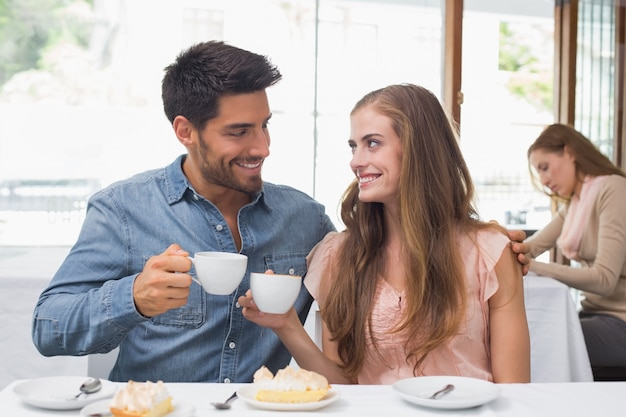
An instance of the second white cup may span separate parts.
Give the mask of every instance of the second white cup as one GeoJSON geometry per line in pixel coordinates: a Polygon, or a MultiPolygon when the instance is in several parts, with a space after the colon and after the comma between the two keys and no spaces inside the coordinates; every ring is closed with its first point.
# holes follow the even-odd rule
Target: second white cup
{"type": "Polygon", "coordinates": [[[292,307],[296,300],[300,291],[302,279],[300,276],[276,274],[256,273],[250,273],[250,286],[253,298],[260,311],[273,314],[284,314],[292,307]]]}

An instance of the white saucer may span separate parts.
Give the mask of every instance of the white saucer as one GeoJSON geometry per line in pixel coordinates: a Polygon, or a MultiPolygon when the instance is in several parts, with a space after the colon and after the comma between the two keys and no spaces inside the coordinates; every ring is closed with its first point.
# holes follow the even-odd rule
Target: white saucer
{"type": "MultiPolygon", "coordinates": [[[[190,417],[194,415],[195,411],[195,407],[191,404],[174,399],[172,402],[174,409],[173,411],[167,414],[167,417],[190,417]]],[[[88,417],[92,414],[96,413],[100,413],[105,415],[110,413],[109,405],[112,400],[104,400],[92,403],[84,407],[81,411],[80,415],[84,417],[88,417]]]]}
{"type": "Polygon", "coordinates": [[[117,389],[117,385],[110,381],[101,379],[102,387],[100,391],[92,394],[83,394],[76,399],[72,398],[79,392],[79,386],[88,378],[84,376],[64,376],[62,377],[49,377],[33,379],[22,382],[16,385],[13,389],[15,394],[19,396],[21,400],[30,405],[40,408],[62,410],[79,409],[92,402],[113,396],[117,389]]]}
{"type": "Polygon", "coordinates": [[[303,403],[276,403],[259,401],[255,399],[258,388],[253,384],[241,386],[237,392],[239,398],[253,407],[261,409],[277,411],[307,411],[316,410],[328,406],[340,398],[340,392],[336,389],[331,387],[326,396],[319,401],[303,403]]]}
{"type": "Polygon", "coordinates": [[[405,379],[398,381],[392,385],[393,389],[405,400],[418,405],[432,408],[447,409],[459,409],[476,407],[487,403],[497,398],[500,394],[500,387],[493,383],[485,380],[467,377],[451,376],[425,376],[405,379]],[[438,399],[429,399],[428,397],[437,391],[443,388],[446,384],[452,384],[455,386],[454,390],[443,396],[438,399]]]}

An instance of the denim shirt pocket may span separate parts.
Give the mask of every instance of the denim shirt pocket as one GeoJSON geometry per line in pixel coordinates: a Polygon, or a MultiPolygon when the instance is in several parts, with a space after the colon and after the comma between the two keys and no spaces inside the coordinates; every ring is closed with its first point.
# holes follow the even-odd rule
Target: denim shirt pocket
{"type": "Polygon", "coordinates": [[[292,252],[280,254],[265,255],[264,258],[266,269],[271,269],[274,273],[304,277],[307,271],[306,257],[309,253],[306,251],[302,251],[300,252],[292,252]]]}
{"type": "Polygon", "coordinates": [[[189,328],[197,328],[204,324],[205,320],[205,315],[206,293],[200,285],[193,283],[191,284],[187,303],[183,307],[172,309],[160,315],[151,318],[152,323],[159,325],[189,328]]]}

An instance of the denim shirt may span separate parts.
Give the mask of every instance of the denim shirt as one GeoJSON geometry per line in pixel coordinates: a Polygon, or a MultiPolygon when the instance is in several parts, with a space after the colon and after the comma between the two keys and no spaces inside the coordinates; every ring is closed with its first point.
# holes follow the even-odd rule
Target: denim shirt
{"type": "MultiPolygon", "coordinates": [[[[107,187],[90,198],[84,223],[76,243],[46,289],[41,294],[34,312],[32,334],[35,346],[44,356],[106,353],[119,346],[119,356],[109,376],[112,381],[151,380],[202,382],[250,382],[255,371],[264,364],[274,372],[290,363],[291,356],[271,329],[260,327],[245,319],[236,299],[249,289],[249,273],[271,269],[278,273],[304,276],[306,272],[306,254],[334,227],[323,206],[305,194],[290,187],[264,183],[263,190],[238,212],[238,221],[242,244],[241,253],[248,256],[247,272],[238,289],[229,296],[209,295],[195,281],[191,285],[187,305],[150,318],[143,317],[136,309],[133,298],[133,283],[149,258],[162,252],[173,242],[192,254],[206,250],[236,252],[235,242],[225,219],[213,204],[193,191],[182,171],[182,162],[186,156],[182,155],[166,168],[146,172],[107,187]]],[[[295,305],[301,320],[305,320],[313,300],[303,284],[295,305]]]]}

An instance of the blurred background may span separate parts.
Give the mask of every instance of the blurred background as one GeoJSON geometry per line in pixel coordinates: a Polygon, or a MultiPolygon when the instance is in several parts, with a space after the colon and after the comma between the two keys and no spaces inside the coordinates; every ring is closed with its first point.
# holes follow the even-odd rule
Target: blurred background
{"type": "Polygon", "coordinates": [[[87,198],[96,190],[139,171],[164,166],[185,150],[177,141],[161,107],[160,87],[163,71],[182,49],[200,41],[219,40],[268,56],[282,71],[285,79],[268,91],[273,114],[271,155],[265,163],[264,179],[293,186],[321,201],[338,228],[343,228],[337,216],[340,195],[353,177],[349,169],[349,113],[354,103],[366,92],[393,83],[416,83],[430,89],[444,102],[450,65],[461,79],[458,104],[446,102],[446,107],[461,109],[460,129],[461,145],[478,189],[476,204],[482,218],[525,229],[539,228],[551,218],[548,198],[531,187],[525,151],[544,126],[564,117],[562,112],[573,111],[566,116],[611,156],[621,150],[615,147],[616,66],[615,1],[575,1],[579,38],[563,40],[562,2],[551,0],[464,0],[87,0],[0,0],[0,247],[68,246],[74,243],[85,213],[87,198]],[[562,110],[562,48],[574,44],[574,82],[567,87],[569,108],[562,110]],[[462,42],[453,44],[460,59],[449,63],[450,37],[456,34],[462,42]],[[451,28],[450,9],[463,17],[451,28]]]}

